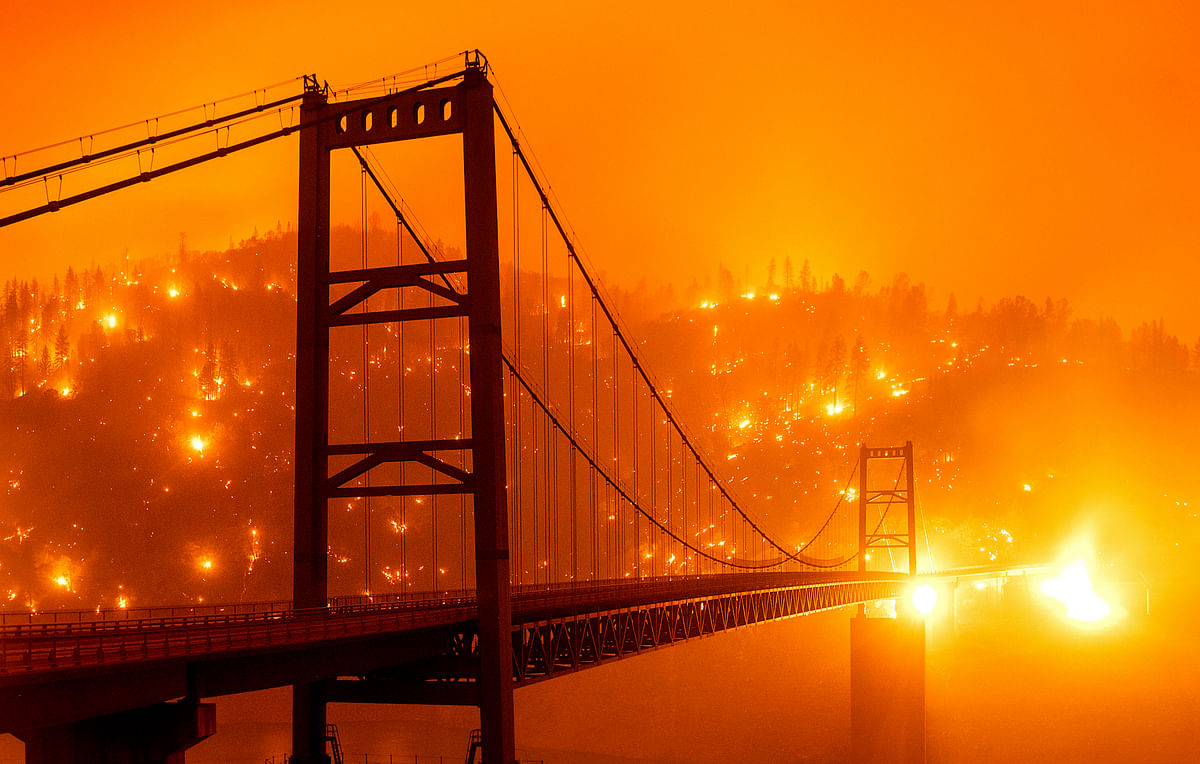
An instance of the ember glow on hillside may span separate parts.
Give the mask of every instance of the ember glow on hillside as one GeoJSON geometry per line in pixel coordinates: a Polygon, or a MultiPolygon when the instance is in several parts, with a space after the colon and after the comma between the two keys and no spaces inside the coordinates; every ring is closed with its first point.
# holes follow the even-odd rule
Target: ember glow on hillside
{"type": "MultiPolygon", "coordinates": [[[[638,321],[636,328],[672,400],[690,421],[705,423],[701,441],[768,524],[800,550],[835,501],[854,504],[856,487],[848,484],[859,443],[912,438],[918,445],[918,488],[928,540],[922,539],[922,567],[981,564],[1045,557],[1081,524],[1095,529],[1104,554],[1125,566],[1147,563],[1141,544],[1184,542],[1195,537],[1194,486],[1184,470],[1158,481],[1106,483],[1103,465],[1113,458],[1094,443],[1152,438],[1175,405],[1194,407],[1196,368],[1188,348],[1151,321],[1124,335],[1114,323],[1074,317],[1066,301],[1012,299],[970,310],[930,308],[924,287],[902,277],[876,288],[865,272],[850,287],[834,274],[827,280],[786,259],[756,283],[741,283],[725,270],[697,280],[674,296],[615,292],[638,321]],[[1092,417],[1088,427],[1064,429],[1061,418],[1092,417]],[[1119,509],[1135,502],[1146,510],[1135,519],[1119,509]]],[[[287,597],[291,429],[290,233],[279,231],[221,253],[180,252],[159,259],[67,273],[49,283],[9,282],[3,323],[10,362],[0,369],[0,421],[8,430],[8,502],[0,520],[0,569],[6,608],[117,608],[121,601],[200,602],[287,597]],[[231,551],[220,564],[209,550],[231,551]]],[[[415,559],[410,570],[375,548],[371,588],[381,592],[421,588],[461,581],[464,572],[458,559],[415,559]]],[[[345,502],[331,557],[345,592],[362,588],[364,500],[345,502]]],[[[419,545],[429,519],[419,512],[426,496],[373,504],[377,543],[419,545]]],[[[406,361],[405,375],[418,375],[422,364],[452,369],[459,353],[456,337],[443,337],[406,361]]],[[[738,546],[715,525],[697,532],[705,547],[734,559],[738,546]]],[[[564,296],[554,293],[547,319],[560,326],[570,312],[564,296]]],[[[338,378],[354,389],[361,360],[348,356],[338,378]]],[[[663,551],[662,569],[686,573],[690,559],[663,551]]],[[[389,363],[387,344],[375,344],[370,365],[389,363]]],[[[361,235],[345,229],[347,244],[361,235]]]]}

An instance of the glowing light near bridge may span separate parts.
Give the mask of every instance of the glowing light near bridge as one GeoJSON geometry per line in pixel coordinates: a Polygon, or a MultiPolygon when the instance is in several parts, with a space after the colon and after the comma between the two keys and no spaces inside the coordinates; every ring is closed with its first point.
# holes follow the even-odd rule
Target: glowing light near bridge
{"type": "Polygon", "coordinates": [[[1046,579],[1041,586],[1041,593],[1065,605],[1067,618],[1087,622],[1095,622],[1107,617],[1111,611],[1110,606],[1093,589],[1085,562],[1081,559],[1069,564],[1056,576],[1046,579]]]}
{"type": "Polygon", "coordinates": [[[923,615],[928,615],[935,609],[937,602],[937,592],[930,584],[921,584],[914,589],[911,596],[913,606],[917,611],[923,615]]]}

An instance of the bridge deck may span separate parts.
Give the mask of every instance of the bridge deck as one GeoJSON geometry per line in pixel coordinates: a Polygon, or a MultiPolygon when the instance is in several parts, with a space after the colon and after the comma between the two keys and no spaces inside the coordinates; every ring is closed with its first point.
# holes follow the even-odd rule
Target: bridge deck
{"type": "MultiPolygon", "coordinates": [[[[112,611],[22,615],[26,622],[0,624],[0,732],[48,723],[46,708],[60,723],[191,694],[205,697],[285,685],[301,677],[313,680],[374,675],[404,666],[419,683],[470,682],[477,630],[475,598],[468,592],[457,592],[398,598],[334,600],[327,609],[292,609],[287,602],[190,609],[151,610],[131,617],[112,611]],[[39,719],[29,718],[29,708],[40,708],[39,719]]],[[[514,681],[526,684],[695,637],[756,623],[900,594],[907,579],[900,575],[823,572],[736,574],[517,587],[513,599],[514,681]]]]}

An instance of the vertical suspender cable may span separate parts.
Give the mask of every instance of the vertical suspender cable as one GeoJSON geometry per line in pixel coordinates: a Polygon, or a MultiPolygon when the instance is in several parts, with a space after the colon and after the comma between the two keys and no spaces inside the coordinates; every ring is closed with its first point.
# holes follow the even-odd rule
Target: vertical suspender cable
{"type": "MultiPolygon", "coordinates": [[[[430,422],[429,439],[436,439],[439,431],[437,413],[436,369],[437,365],[436,320],[429,320],[429,354],[428,358],[429,370],[429,404],[430,422]]],[[[441,589],[439,562],[438,525],[438,495],[429,494],[429,510],[432,534],[431,561],[432,590],[437,591],[441,589]]],[[[432,308],[434,301],[433,291],[426,290],[426,307],[432,308]]]]}
{"type": "MultiPolygon", "coordinates": [[[[641,437],[636,376],[632,371],[630,376],[633,429],[633,471],[634,497],[640,504],[642,501],[640,481],[641,465],[639,455],[639,441],[641,437]]],[[[632,561],[635,577],[641,578],[642,563],[640,521],[639,514],[633,513],[634,536],[632,561]]],[[[648,475],[653,481],[653,470],[648,475]]],[[[651,502],[651,512],[653,509],[653,502],[651,502]]]]}
{"type": "MultiPolygon", "coordinates": [[[[544,394],[549,398],[551,394],[549,364],[549,283],[545,201],[543,200],[540,217],[541,277],[541,326],[542,382],[544,394]]],[[[555,552],[552,541],[551,532],[553,511],[552,507],[551,492],[556,490],[551,477],[553,445],[553,434],[549,418],[543,415],[544,441],[545,451],[543,461],[544,472],[543,483],[545,490],[545,511],[546,583],[550,584],[555,563],[555,552]]]]}
{"type": "MultiPolygon", "coordinates": [[[[573,437],[578,437],[575,421],[575,347],[574,274],[569,257],[566,261],[567,285],[568,330],[566,335],[568,364],[568,403],[570,430],[573,437]]],[[[568,443],[568,452],[570,460],[569,470],[569,505],[570,519],[569,526],[570,538],[572,581],[577,583],[579,574],[577,525],[578,501],[576,480],[577,476],[577,454],[575,448],[568,443]]]]}
{"type": "MultiPolygon", "coordinates": [[[[369,345],[369,324],[363,322],[361,331],[362,351],[362,376],[361,383],[363,394],[363,444],[371,443],[370,433],[369,345]]],[[[371,498],[369,494],[364,497],[364,594],[371,595],[371,498]]],[[[361,267],[365,270],[368,266],[367,193],[367,175],[365,167],[360,170],[361,221],[361,267]]],[[[370,471],[363,474],[365,486],[370,487],[370,471]]],[[[369,296],[363,303],[363,312],[369,312],[369,296]]]]}
{"type": "MultiPolygon", "coordinates": [[[[466,438],[466,429],[469,382],[467,366],[466,346],[468,339],[467,335],[466,318],[460,317],[455,319],[458,325],[458,390],[459,416],[458,439],[466,438]]],[[[467,590],[467,564],[468,556],[467,549],[466,494],[461,492],[458,494],[460,529],[460,589],[467,590]]],[[[500,387],[503,388],[503,376],[500,387]]],[[[461,467],[466,468],[465,464],[461,467]]]]}
{"type": "MultiPolygon", "coordinates": [[[[594,295],[590,300],[591,312],[591,321],[589,327],[589,343],[591,351],[591,391],[592,448],[599,456],[599,444],[597,433],[599,417],[598,396],[597,361],[596,308],[594,295]]],[[[597,486],[595,469],[590,469],[591,489],[592,537],[592,577],[596,580],[600,575],[598,556],[599,544],[599,520],[597,486]]]]}
{"type": "MultiPolygon", "coordinates": [[[[510,544],[515,553],[514,566],[518,583],[523,583],[524,579],[522,560],[523,534],[522,514],[523,506],[521,493],[522,485],[522,456],[524,445],[521,428],[521,409],[520,402],[522,391],[518,385],[513,384],[514,428],[515,437],[512,445],[515,501],[511,510],[514,514],[516,531],[514,543],[510,544]]],[[[514,150],[512,158],[513,238],[514,286],[513,309],[513,327],[515,363],[517,368],[521,368],[520,291],[520,246],[519,173],[517,152],[514,150]]]]}
{"type": "MultiPolygon", "coordinates": [[[[616,481],[621,481],[620,458],[620,406],[619,383],[619,367],[617,353],[617,337],[614,329],[610,337],[611,343],[613,405],[613,447],[616,481]]],[[[623,539],[623,523],[620,512],[621,502],[620,497],[613,496],[616,509],[613,513],[613,536],[612,540],[618,557],[615,566],[615,577],[621,577],[621,569],[623,565],[624,548],[623,539]]],[[[634,492],[636,497],[636,482],[634,492]]],[[[610,558],[614,555],[610,552],[610,558]]]]}
{"type": "MultiPolygon", "coordinates": [[[[398,324],[397,335],[398,359],[398,440],[404,440],[406,415],[405,408],[405,381],[407,370],[404,338],[405,334],[404,330],[405,322],[401,320],[398,324]]],[[[406,593],[409,585],[409,573],[406,560],[406,538],[407,534],[406,515],[406,497],[402,496],[399,501],[400,529],[400,567],[399,576],[402,595],[406,593]]],[[[397,221],[397,266],[403,266],[403,243],[404,229],[402,221],[397,221]]],[[[400,287],[397,291],[397,308],[402,312],[404,308],[404,290],[400,287]]],[[[400,474],[400,484],[404,484],[405,465],[402,461],[399,466],[400,474]]]]}

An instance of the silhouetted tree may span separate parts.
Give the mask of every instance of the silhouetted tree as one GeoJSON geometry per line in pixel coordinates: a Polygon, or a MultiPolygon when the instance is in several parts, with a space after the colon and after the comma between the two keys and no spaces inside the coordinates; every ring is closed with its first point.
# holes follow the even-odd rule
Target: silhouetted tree
{"type": "MultiPolygon", "coordinates": [[[[221,343],[220,350],[218,354],[218,365],[217,374],[223,386],[228,387],[238,384],[240,380],[237,360],[232,345],[226,341],[221,343]]],[[[564,310],[559,312],[563,318],[561,322],[564,326],[567,324],[566,319],[567,312],[564,310]]]]}
{"type": "Polygon", "coordinates": [[[815,280],[813,276],[811,267],[807,257],[803,262],[800,274],[800,291],[810,293],[815,291],[815,280]]]}
{"type": "Polygon", "coordinates": [[[834,402],[836,406],[838,390],[845,367],[846,343],[839,334],[828,347],[822,368],[823,378],[823,386],[827,389],[832,389],[834,393],[834,402]]]}
{"type": "Polygon", "coordinates": [[[64,292],[68,305],[68,309],[74,309],[80,298],[80,286],[78,277],[72,267],[68,267],[64,282],[64,292]]]}
{"type": "Polygon", "coordinates": [[[869,291],[871,280],[869,274],[864,270],[860,270],[855,280],[853,290],[855,296],[861,297],[866,295],[869,291]]]}
{"type": "Polygon", "coordinates": [[[203,397],[211,399],[216,397],[217,392],[215,378],[217,367],[216,350],[210,337],[207,342],[204,357],[204,363],[199,371],[198,378],[199,391],[203,397]]]}
{"type": "Polygon", "coordinates": [[[736,296],[737,292],[732,273],[722,265],[718,265],[718,282],[722,301],[729,302],[733,300],[736,296]]]}
{"type": "Polygon", "coordinates": [[[62,369],[66,367],[68,363],[70,347],[70,343],[66,325],[60,324],[55,341],[55,365],[56,369],[62,369]]]}
{"type": "Polygon", "coordinates": [[[850,361],[854,387],[854,392],[853,405],[855,413],[857,413],[858,394],[860,377],[867,372],[870,361],[863,338],[859,335],[852,353],[850,361]]]}

